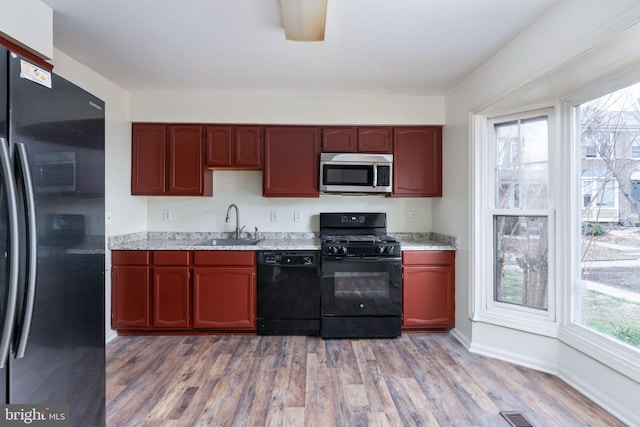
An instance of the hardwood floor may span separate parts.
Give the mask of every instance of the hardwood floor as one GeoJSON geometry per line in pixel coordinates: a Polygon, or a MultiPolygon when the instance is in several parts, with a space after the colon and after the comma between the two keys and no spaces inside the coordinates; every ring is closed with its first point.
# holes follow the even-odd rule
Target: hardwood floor
{"type": "Polygon", "coordinates": [[[509,426],[498,411],[519,411],[535,426],[624,426],[620,422],[557,377],[470,353],[448,334],[404,334],[400,338],[388,340],[323,340],[317,337],[195,336],[118,337],[107,346],[107,426],[467,426],[509,426]]]}

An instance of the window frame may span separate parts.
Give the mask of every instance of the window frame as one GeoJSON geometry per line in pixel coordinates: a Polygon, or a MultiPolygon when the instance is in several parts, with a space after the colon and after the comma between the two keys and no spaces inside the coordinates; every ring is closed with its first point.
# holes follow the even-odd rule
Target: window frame
{"type": "MultiPolygon", "coordinates": [[[[569,196],[566,201],[566,205],[561,208],[567,212],[562,221],[558,221],[559,251],[569,254],[561,259],[565,263],[559,278],[564,283],[570,284],[561,289],[562,301],[558,340],[586,354],[604,364],[636,381],[640,381],[640,350],[620,341],[585,326],[575,320],[580,315],[582,294],[580,282],[581,274],[581,224],[583,219],[581,166],[582,158],[582,147],[578,140],[576,107],[584,103],[614,91],[609,85],[602,84],[588,89],[564,101],[562,107],[562,129],[566,161],[561,170],[560,182],[565,183],[562,188],[569,196]]],[[[619,89],[634,83],[633,81],[621,82],[619,89]]]]}
{"type": "Polygon", "coordinates": [[[476,171],[474,178],[474,212],[477,224],[472,225],[471,229],[474,235],[474,264],[470,270],[473,293],[470,303],[473,320],[521,330],[547,336],[557,336],[558,331],[557,312],[558,294],[556,260],[556,214],[555,203],[556,191],[552,185],[548,185],[548,203],[545,209],[526,209],[518,208],[500,209],[495,206],[497,189],[495,183],[496,149],[494,129],[495,124],[546,116],[548,128],[548,160],[547,164],[548,184],[554,181],[558,162],[559,136],[558,118],[559,108],[556,104],[523,108],[522,110],[485,115],[473,115],[473,138],[476,142],[474,152],[474,167],[476,171]],[[493,222],[496,215],[543,216],[548,219],[548,249],[548,306],[546,310],[506,302],[496,301],[494,297],[494,241],[493,222]]]}

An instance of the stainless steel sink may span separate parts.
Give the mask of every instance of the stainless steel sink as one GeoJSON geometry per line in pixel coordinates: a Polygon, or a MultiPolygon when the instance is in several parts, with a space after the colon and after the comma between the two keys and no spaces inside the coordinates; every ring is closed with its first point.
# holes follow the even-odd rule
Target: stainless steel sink
{"type": "Polygon", "coordinates": [[[215,239],[210,239],[199,242],[196,246],[252,246],[257,244],[261,240],[255,239],[246,239],[242,238],[238,239],[234,238],[213,238],[215,239]]]}

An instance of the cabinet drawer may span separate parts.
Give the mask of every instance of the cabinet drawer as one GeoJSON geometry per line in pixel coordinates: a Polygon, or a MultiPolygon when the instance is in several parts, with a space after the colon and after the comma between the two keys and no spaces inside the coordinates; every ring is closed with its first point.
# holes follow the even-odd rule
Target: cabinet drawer
{"type": "Polygon", "coordinates": [[[251,266],[255,265],[255,253],[252,251],[194,251],[194,264],[199,265],[223,265],[227,266],[232,265],[238,265],[251,266]]]}
{"type": "Polygon", "coordinates": [[[150,255],[149,251],[127,250],[119,251],[112,251],[112,265],[148,265],[150,261],[150,255]]]}
{"type": "Polygon", "coordinates": [[[173,265],[188,266],[190,262],[190,251],[153,251],[153,265],[173,265]]]}
{"type": "Polygon", "coordinates": [[[403,251],[402,259],[403,265],[451,265],[454,263],[455,255],[455,251],[403,251]]]}

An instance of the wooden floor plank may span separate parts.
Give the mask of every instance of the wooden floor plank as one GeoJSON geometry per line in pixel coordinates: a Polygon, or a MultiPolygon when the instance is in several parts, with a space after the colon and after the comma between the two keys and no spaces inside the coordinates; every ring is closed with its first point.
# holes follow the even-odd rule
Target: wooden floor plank
{"type": "Polygon", "coordinates": [[[220,336],[118,337],[107,346],[107,425],[120,427],[159,426],[320,426],[484,426],[491,427],[506,424],[499,414],[501,410],[520,410],[535,426],[578,425],[617,427],[623,424],[555,376],[470,353],[448,334],[407,334],[395,339],[325,340],[318,337],[220,336]]]}

